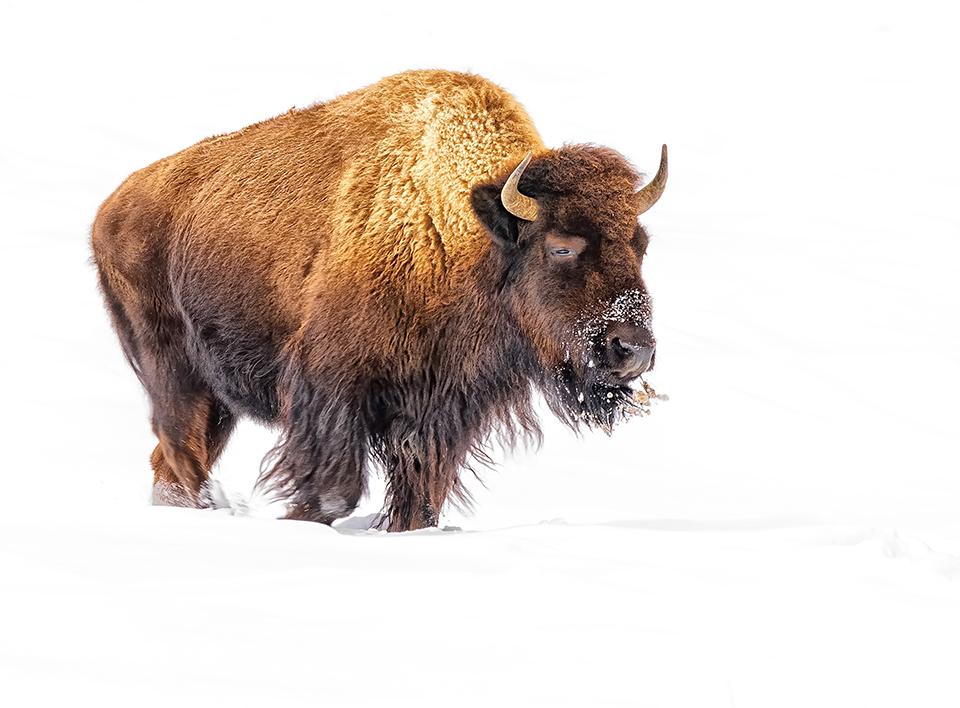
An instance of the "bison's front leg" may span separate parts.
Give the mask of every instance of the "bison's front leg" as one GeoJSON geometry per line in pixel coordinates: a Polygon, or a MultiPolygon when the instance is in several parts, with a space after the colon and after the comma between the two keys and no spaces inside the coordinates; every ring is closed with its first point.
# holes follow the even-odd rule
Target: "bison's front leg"
{"type": "Polygon", "coordinates": [[[289,506],[287,518],[314,521],[329,524],[352,513],[365,492],[366,437],[356,411],[358,406],[339,392],[326,392],[319,387],[300,381],[294,391],[288,414],[288,425],[282,441],[273,454],[275,462],[260,480],[287,498],[289,506]]]}
{"type": "Polygon", "coordinates": [[[419,459],[412,455],[408,457],[394,456],[387,472],[388,478],[388,490],[386,504],[389,531],[406,531],[437,526],[444,498],[431,499],[424,483],[428,475],[419,459]]]}
{"type": "Polygon", "coordinates": [[[404,531],[436,526],[445,502],[452,495],[463,500],[465,496],[459,476],[469,445],[464,443],[464,437],[450,430],[446,424],[450,419],[442,422],[424,423],[401,418],[394,421],[386,436],[384,457],[387,475],[387,495],[385,507],[389,520],[388,531],[404,531]]]}

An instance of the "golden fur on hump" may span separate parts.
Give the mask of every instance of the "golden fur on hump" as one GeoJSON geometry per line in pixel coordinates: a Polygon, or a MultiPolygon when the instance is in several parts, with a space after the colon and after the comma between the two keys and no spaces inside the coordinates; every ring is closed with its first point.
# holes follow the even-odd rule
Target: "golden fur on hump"
{"type": "MultiPolygon", "coordinates": [[[[122,198],[122,192],[146,193],[159,204],[174,208],[175,231],[188,242],[172,246],[182,259],[204,259],[207,265],[236,270],[240,277],[256,263],[256,278],[268,277],[277,307],[287,307],[305,294],[347,281],[373,290],[387,288],[399,296],[424,303],[445,298],[488,245],[470,207],[470,188],[519,161],[526,152],[545,149],[529,115],[509,93],[479,76],[443,71],[413,71],[396,75],[325,103],[290,112],[226,135],[210,138],[134,174],[112,199],[122,198]],[[191,234],[203,234],[203,244],[190,243],[191,234]],[[302,282],[306,272],[312,282],[302,282]]],[[[291,322],[299,313],[289,312],[291,322]]]]}

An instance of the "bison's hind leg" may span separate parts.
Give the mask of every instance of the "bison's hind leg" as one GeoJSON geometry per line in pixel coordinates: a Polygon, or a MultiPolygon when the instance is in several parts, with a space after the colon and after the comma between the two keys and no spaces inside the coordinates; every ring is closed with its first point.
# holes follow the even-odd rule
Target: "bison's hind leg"
{"type": "Polygon", "coordinates": [[[154,475],[152,502],[158,505],[198,507],[208,507],[210,503],[207,487],[210,471],[224,448],[236,422],[235,415],[209,392],[202,390],[181,394],[174,400],[167,400],[162,407],[154,406],[154,429],[160,441],[149,458],[154,475]]]}
{"type": "Polygon", "coordinates": [[[149,459],[154,472],[153,501],[157,504],[195,507],[208,506],[205,486],[212,466],[224,448],[236,421],[234,413],[217,398],[198,374],[186,350],[183,321],[173,305],[168,288],[161,282],[132,282],[117,269],[106,255],[98,253],[96,258],[102,291],[123,349],[131,365],[147,392],[151,402],[153,430],[160,441],[149,459]]]}

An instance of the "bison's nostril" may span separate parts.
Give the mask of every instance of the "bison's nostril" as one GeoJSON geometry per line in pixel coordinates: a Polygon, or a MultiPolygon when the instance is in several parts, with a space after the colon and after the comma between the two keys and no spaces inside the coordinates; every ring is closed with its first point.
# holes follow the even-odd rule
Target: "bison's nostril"
{"type": "Polygon", "coordinates": [[[611,340],[610,345],[614,359],[612,368],[617,373],[626,378],[638,376],[652,368],[655,352],[655,348],[651,346],[644,346],[625,341],[616,337],[611,340]]]}
{"type": "Polygon", "coordinates": [[[620,359],[625,359],[631,357],[632,349],[628,344],[626,347],[619,337],[614,337],[611,342],[611,344],[614,354],[620,359]]]}
{"type": "Polygon", "coordinates": [[[612,327],[606,334],[606,358],[609,369],[616,375],[625,379],[632,379],[651,369],[653,365],[655,346],[653,338],[648,329],[635,325],[622,323],[612,327]]]}

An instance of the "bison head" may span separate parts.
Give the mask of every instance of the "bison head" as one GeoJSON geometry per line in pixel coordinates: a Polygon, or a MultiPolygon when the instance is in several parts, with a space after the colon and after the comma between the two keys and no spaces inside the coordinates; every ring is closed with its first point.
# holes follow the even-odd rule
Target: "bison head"
{"type": "Polygon", "coordinates": [[[522,335],[530,343],[544,375],[540,385],[553,411],[574,428],[582,423],[608,430],[633,407],[633,382],[654,366],[655,342],[651,327],[651,301],[640,272],[649,237],[636,219],[661,196],[667,177],[667,153],[664,145],[658,173],[642,189],[640,175],[614,150],[592,146],[569,146],[525,158],[507,177],[475,187],[471,195],[474,211],[496,244],[503,292],[522,335]]]}

